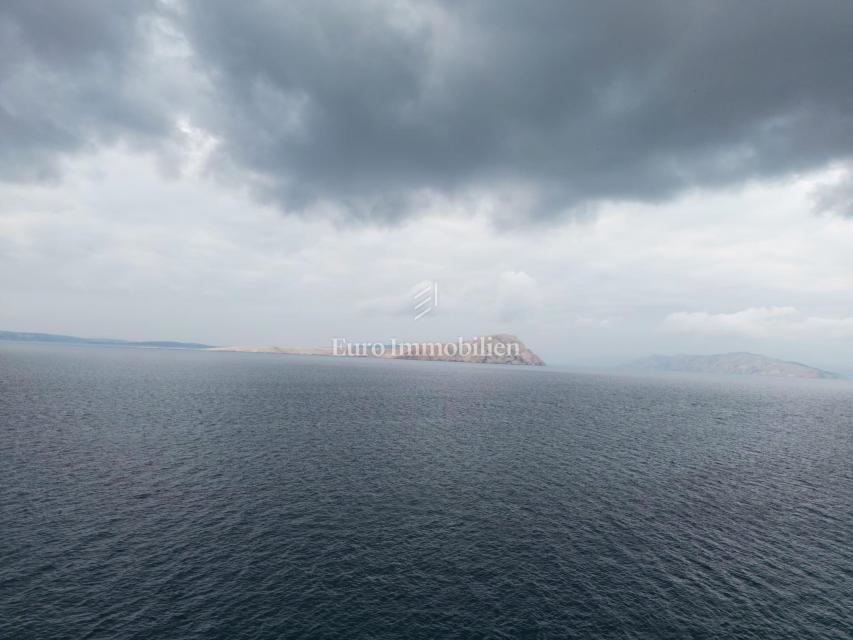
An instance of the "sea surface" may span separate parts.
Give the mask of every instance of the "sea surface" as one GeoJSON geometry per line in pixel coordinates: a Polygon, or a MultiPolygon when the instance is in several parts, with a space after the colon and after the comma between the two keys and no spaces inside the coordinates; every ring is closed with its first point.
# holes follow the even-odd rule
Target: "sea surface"
{"type": "Polygon", "coordinates": [[[0,344],[0,638],[7,640],[96,639],[451,638],[848,639],[853,637],[853,385],[849,382],[573,374],[554,370],[480,365],[117,348],[0,344]]]}

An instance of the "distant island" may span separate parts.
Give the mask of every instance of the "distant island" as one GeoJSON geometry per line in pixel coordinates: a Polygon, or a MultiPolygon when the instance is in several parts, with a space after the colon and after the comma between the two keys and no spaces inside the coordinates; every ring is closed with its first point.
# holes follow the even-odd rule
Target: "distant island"
{"type": "Polygon", "coordinates": [[[218,347],[201,343],[172,341],[134,341],[104,338],[86,338],[64,335],[24,332],[0,331],[0,341],[51,343],[55,344],[175,349],[185,349],[226,352],[261,353],[339,357],[371,357],[393,359],[445,361],[475,363],[543,366],[544,361],[515,336],[510,334],[498,334],[451,342],[399,342],[395,340],[389,343],[349,343],[345,341],[333,342],[332,346],[326,347],[231,346],[218,347]]]}
{"type": "Polygon", "coordinates": [[[355,344],[344,341],[333,342],[332,346],[326,347],[231,346],[210,348],[209,351],[232,352],[269,353],[287,355],[303,355],[341,357],[358,357],[459,362],[471,363],[543,366],[544,361],[515,336],[510,334],[495,334],[452,342],[417,342],[359,343],[355,344]]]}
{"type": "Polygon", "coordinates": [[[209,349],[211,345],[198,343],[171,341],[133,341],[105,338],[85,338],[74,336],[25,332],[0,331],[0,341],[27,342],[42,342],[75,345],[89,345],[149,348],[196,349],[209,349]]]}
{"type": "Polygon", "coordinates": [[[673,356],[655,355],[638,360],[630,364],[627,368],[651,371],[727,374],[818,379],[838,379],[842,377],[835,373],[808,366],[800,363],[780,360],[762,355],[742,352],[724,354],[708,355],[677,355],[673,356]]]}

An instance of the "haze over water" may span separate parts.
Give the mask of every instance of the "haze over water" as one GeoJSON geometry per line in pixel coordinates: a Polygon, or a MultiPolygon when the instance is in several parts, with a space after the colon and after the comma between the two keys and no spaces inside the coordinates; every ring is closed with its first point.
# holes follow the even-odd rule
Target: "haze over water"
{"type": "Polygon", "coordinates": [[[0,637],[20,639],[113,638],[611,638],[850,638],[853,627],[853,389],[850,382],[611,376],[493,366],[112,348],[1,345],[0,364],[0,637]]]}

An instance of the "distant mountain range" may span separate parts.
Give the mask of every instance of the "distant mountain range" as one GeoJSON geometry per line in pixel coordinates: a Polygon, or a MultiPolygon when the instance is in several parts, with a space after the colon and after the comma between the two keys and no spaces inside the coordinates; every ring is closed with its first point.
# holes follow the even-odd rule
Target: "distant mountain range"
{"type": "Polygon", "coordinates": [[[808,366],[800,363],[785,361],[757,354],[740,352],[736,353],[709,355],[677,355],[673,356],[655,355],[630,363],[629,368],[653,371],[725,374],[821,379],[837,379],[842,377],[838,374],[808,366]]]}
{"type": "Polygon", "coordinates": [[[195,343],[172,341],[132,341],[103,338],[84,338],[72,336],[38,333],[0,331],[0,340],[4,341],[25,342],[43,342],[67,344],[81,344],[109,346],[188,349],[209,349],[211,345],[195,343]]]}

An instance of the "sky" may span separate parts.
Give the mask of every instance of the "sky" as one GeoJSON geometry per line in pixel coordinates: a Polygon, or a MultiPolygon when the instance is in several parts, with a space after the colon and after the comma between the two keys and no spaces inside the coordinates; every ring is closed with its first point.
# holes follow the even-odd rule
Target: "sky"
{"type": "Polygon", "coordinates": [[[847,372],[853,370],[853,4],[846,0],[756,2],[706,1],[513,2],[491,1],[235,2],[130,1],[121,3],[8,0],[0,4],[0,329],[133,339],[174,339],[225,345],[327,346],[334,337],[361,341],[434,340],[513,332],[550,363],[604,367],[654,353],[712,353],[747,350],[847,372]],[[438,306],[415,320],[413,292],[438,282],[438,306]]]}

